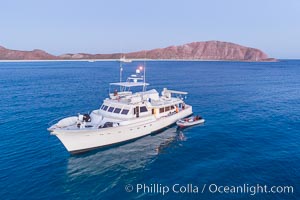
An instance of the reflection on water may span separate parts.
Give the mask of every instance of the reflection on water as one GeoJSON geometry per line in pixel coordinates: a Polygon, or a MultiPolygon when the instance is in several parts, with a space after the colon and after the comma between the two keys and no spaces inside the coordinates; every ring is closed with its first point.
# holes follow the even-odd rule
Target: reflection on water
{"type": "Polygon", "coordinates": [[[155,160],[158,154],[163,152],[167,148],[171,145],[181,145],[176,142],[186,140],[186,138],[181,130],[177,130],[176,127],[172,127],[158,134],[152,135],[147,136],[138,140],[122,145],[113,147],[103,150],[93,151],[89,153],[70,157],[68,163],[68,168],[67,172],[68,176],[73,177],[84,175],[94,175],[105,174],[110,171],[125,172],[129,170],[136,170],[142,168],[144,168],[155,160]]]}
{"type": "Polygon", "coordinates": [[[186,138],[182,131],[183,130],[177,129],[176,128],[176,133],[175,135],[170,137],[166,139],[159,145],[158,146],[155,150],[157,153],[157,154],[162,153],[164,149],[166,149],[173,144],[180,145],[182,144],[178,143],[175,142],[179,141],[186,141],[186,138]]]}
{"type": "Polygon", "coordinates": [[[63,187],[65,191],[73,191],[71,197],[72,198],[84,197],[87,195],[107,195],[107,198],[116,193],[124,192],[124,185],[129,182],[137,180],[141,173],[151,169],[152,163],[156,161],[161,154],[169,153],[167,152],[174,147],[180,146],[185,137],[181,131],[177,131],[176,127],[172,127],[158,134],[150,135],[132,142],[102,150],[95,151],[85,154],[69,157],[65,182],[63,187]]]}

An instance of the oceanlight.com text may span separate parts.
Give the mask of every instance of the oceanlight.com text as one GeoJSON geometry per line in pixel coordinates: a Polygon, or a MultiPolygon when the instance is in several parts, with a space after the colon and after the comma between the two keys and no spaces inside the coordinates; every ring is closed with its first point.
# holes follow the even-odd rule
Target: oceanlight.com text
{"type": "Polygon", "coordinates": [[[294,194],[294,186],[282,185],[272,186],[259,184],[255,184],[229,185],[207,184],[198,185],[194,184],[178,184],[178,183],[171,185],[167,185],[156,183],[150,184],[140,183],[137,184],[128,184],[124,187],[126,192],[133,192],[139,194],[143,193],[144,194],[151,194],[166,195],[170,193],[181,194],[202,194],[206,193],[215,194],[247,194],[252,196],[258,194],[294,194]]]}
{"type": "Polygon", "coordinates": [[[227,186],[214,184],[210,184],[209,186],[208,184],[208,191],[211,193],[230,194],[248,194],[253,196],[254,195],[259,193],[262,194],[266,193],[266,194],[270,193],[274,194],[279,193],[277,194],[282,193],[292,194],[294,193],[294,189],[293,186],[274,186],[262,185],[258,184],[254,185],[245,184],[237,186],[227,186]]]}

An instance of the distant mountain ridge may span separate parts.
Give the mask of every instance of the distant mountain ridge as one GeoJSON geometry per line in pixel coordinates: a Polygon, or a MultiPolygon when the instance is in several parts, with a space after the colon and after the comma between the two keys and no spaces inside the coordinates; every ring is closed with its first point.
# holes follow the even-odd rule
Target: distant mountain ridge
{"type": "Polygon", "coordinates": [[[130,59],[148,59],[193,60],[221,60],[244,61],[276,61],[276,59],[268,57],[265,53],[258,49],[247,47],[232,43],[227,42],[215,41],[207,41],[205,42],[195,42],[177,46],[171,46],[164,48],[160,48],[149,50],[138,51],[134,52],[121,54],[122,53],[104,54],[89,54],[85,53],[69,54],[64,54],[59,56],[55,56],[41,50],[25,51],[11,50],[0,46],[0,60],[54,60],[59,59],[63,60],[82,59],[118,59],[123,55],[130,59]]]}
{"type": "Polygon", "coordinates": [[[42,50],[37,49],[30,51],[25,51],[13,50],[7,49],[1,46],[0,47],[0,60],[50,60],[57,59],[57,56],[52,55],[42,50]]]}

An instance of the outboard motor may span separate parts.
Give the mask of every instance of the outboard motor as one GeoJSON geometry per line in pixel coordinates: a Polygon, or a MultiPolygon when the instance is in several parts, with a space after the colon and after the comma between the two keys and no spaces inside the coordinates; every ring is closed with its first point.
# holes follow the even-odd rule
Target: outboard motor
{"type": "Polygon", "coordinates": [[[91,122],[91,118],[89,114],[83,114],[83,121],[86,122],[91,122]]]}

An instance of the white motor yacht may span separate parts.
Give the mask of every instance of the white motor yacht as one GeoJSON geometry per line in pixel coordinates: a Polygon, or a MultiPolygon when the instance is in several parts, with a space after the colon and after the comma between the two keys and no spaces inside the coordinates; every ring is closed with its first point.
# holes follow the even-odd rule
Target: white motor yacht
{"type": "Polygon", "coordinates": [[[72,154],[88,151],[93,149],[136,139],[158,131],[176,123],[177,120],[184,118],[192,114],[192,107],[184,102],[184,97],[188,93],[164,88],[160,95],[155,89],[145,90],[149,84],[145,82],[145,69],[141,68],[137,69],[136,73],[130,76],[126,81],[122,82],[121,75],[123,70],[120,66],[120,82],[114,83],[110,83],[110,88],[109,97],[105,99],[99,109],[97,109],[88,114],[80,114],[76,116],[64,118],[47,129],[60,140],[68,151],[72,154]],[[118,88],[118,90],[111,90],[112,87],[118,88]],[[132,91],[141,88],[140,91],[134,92],[132,91]]]}

